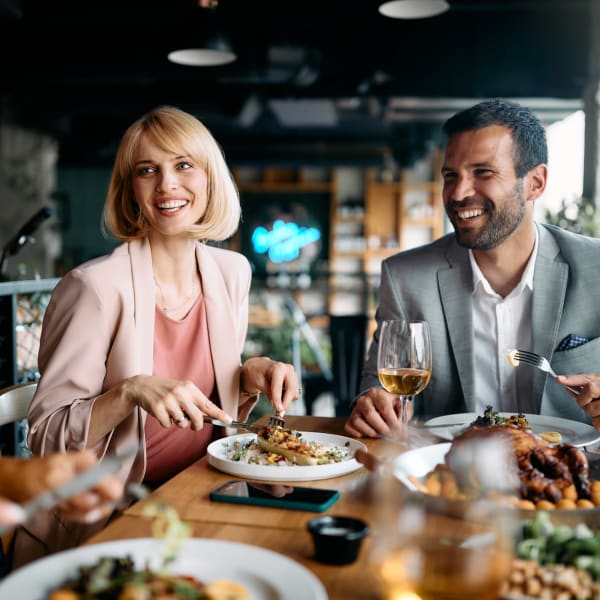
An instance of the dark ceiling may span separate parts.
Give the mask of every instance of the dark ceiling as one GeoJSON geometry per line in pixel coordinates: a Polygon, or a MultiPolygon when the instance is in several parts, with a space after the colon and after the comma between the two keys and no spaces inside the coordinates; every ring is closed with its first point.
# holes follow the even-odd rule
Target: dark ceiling
{"type": "Polygon", "coordinates": [[[409,161],[439,134],[440,120],[475,99],[498,96],[521,99],[541,109],[549,121],[580,105],[587,78],[593,0],[450,0],[450,11],[433,19],[401,21],[378,14],[378,0],[260,0],[221,0],[215,9],[200,8],[197,0],[104,0],[100,2],[61,0],[0,0],[0,48],[2,59],[0,95],[4,117],[58,136],[61,163],[110,163],[120,136],[128,124],[157,104],[173,104],[192,112],[205,122],[223,146],[229,162],[281,161],[366,162],[378,159],[382,146],[389,145],[400,162],[409,161]],[[218,28],[228,34],[239,57],[235,63],[218,67],[193,67],[171,64],[166,57],[172,49],[198,46],[204,36],[218,28]]]}

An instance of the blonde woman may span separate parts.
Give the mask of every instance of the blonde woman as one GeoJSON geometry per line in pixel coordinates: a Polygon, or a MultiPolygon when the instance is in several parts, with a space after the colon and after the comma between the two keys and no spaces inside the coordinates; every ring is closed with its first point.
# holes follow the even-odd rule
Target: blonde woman
{"type": "MultiPolygon", "coordinates": [[[[251,273],[248,261],[242,254],[204,244],[228,239],[237,229],[240,217],[239,196],[220,149],[211,134],[194,116],[173,107],[158,107],[128,128],[118,148],[104,211],[105,227],[123,242],[110,254],[84,264],[67,274],[56,287],[45,316],[39,356],[41,378],[29,412],[29,444],[34,454],[89,448],[101,459],[105,454],[126,451],[136,444],[141,450],[122,474],[125,482],[161,483],[204,455],[208,444],[223,432],[202,421],[205,415],[225,421],[246,419],[262,392],[280,414],[299,396],[297,377],[291,365],[256,356],[241,364],[241,354],[247,330],[248,302],[251,273]]],[[[81,543],[94,529],[83,530],[42,516],[18,533],[16,563],[81,543]]]]}

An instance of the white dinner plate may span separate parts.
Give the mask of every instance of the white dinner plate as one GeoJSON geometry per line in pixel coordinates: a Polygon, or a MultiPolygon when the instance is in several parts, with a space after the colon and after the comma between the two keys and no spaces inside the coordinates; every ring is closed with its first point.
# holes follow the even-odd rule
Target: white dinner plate
{"type": "MultiPolygon", "coordinates": [[[[243,585],[248,591],[252,600],[296,600],[298,591],[302,589],[302,598],[309,600],[327,600],[326,590],[317,577],[302,565],[280,554],[257,546],[213,539],[192,538],[186,540],[175,562],[170,565],[169,572],[179,574],[189,574],[207,583],[219,579],[227,579],[243,585]]],[[[139,538],[122,540],[87,546],[54,554],[24,566],[0,582],[0,599],[44,600],[50,590],[57,587],[68,578],[77,575],[79,566],[94,564],[100,557],[109,556],[120,557],[131,556],[137,568],[143,568],[149,560],[150,568],[158,568],[161,555],[163,540],[151,538],[139,538]]]]}
{"type": "Polygon", "coordinates": [[[394,459],[393,463],[394,467],[394,475],[411,490],[416,491],[420,491],[408,478],[412,476],[420,479],[433,470],[436,465],[444,463],[446,455],[451,445],[450,443],[440,443],[410,450],[404,452],[394,459]]]}
{"type": "MultiPolygon", "coordinates": [[[[450,441],[422,447],[407,451],[399,455],[393,460],[394,476],[409,489],[415,492],[422,493],[412,482],[409,477],[415,477],[421,479],[438,465],[445,463],[445,457],[451,446],[450,441]]],[[[553,509],[552,514],[558,523],[574,526],[581,522],[587,523],[590,527],[600,530],[600,509],[596,508],[574,509],[553,509]]],[[[532,512],[528,510],[521,510],[524,519],[532,519],[532,512]]],[[[460,504],[464,501],[456,500],[454,508],[458,515],[462,509],[460,504]]],[[[437,497],[424,494],[433,504],[437,503],[437,497]]]]}
{"type": "MultiPolygon", "coordinates": [[[[542,415],[524,414],[533,432],[537,434],[550,431],[555,431],[561,434],[563,443],[569,443],[579,447],[592,445],[600,442],[600,432],[588,424],[562,418],[542,415]]],[[[450,440],[463,431],[465,427],[477,418],[477,413],[461,413],[457,414],[445,415],[427,420],[423,425],[431,427],[431,432],[441,439],[450,440]]],[[[500,412],[499,416],[508,417],[517,414],[513,412],[500,412]]]]}
{"type": "Polygon", "coordinates": [[[350,447],[350,457],[338,463],[311,466],[274,464],[270,465],[247,464],[230,460],[227,456],[227,450],[225,444],[231,445],[234,441],[244,442],[256,439],[256,434],[243,434],[231,436],[214,441],[207,447],[208,460],[209,464],[223,472],[240,477],[266,481],[311,481],[331,478],[347,474],[363,467],[353,456],[357,449],[368,450],[364,444],[351,438],[339,435],[311,432],[300,432],[304,440],[350,447]]]}

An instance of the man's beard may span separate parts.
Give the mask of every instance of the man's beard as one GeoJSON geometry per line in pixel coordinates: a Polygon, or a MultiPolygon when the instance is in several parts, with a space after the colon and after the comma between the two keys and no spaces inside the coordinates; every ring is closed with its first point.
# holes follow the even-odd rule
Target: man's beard
{"type": "Polygon", "coordinates": [[[466,239],[461,233],[459,229],[455,229],[455,236],[458,244],[463,247],[475,250],[489,250],[498,246],[512,234],[520,225],[524,217],[526,210],[526,204],[523,195],[523,180],[518,180],[511,194],[511,200],[517,200],[517,203],[511,202],[507,203],[501,212],[488,210],[492,203],[486,201],[486,205],[487,213],[490,217],[487,224],[474,240],[466,239]]]}

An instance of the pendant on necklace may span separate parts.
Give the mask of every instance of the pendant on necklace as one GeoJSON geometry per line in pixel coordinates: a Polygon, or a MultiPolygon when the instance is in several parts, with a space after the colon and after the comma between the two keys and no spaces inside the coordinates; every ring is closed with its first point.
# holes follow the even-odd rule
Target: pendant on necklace
{"type": "MultiPolygon", "coordinates": [[[[163,312],[166,316],[170,313],[177,312],[185,308],[189,304],[191,300],[195,299],[198,289],[197,284],[193,283],[189,293],[184,300],[184,301],[177,306],[170,308],[163,304],[161,306],[159,303],[159,307],[163,312]]],[[[161,287],[155,277],[155,283],[157,287],[164,304],[164,295],[161,287]]]]}

